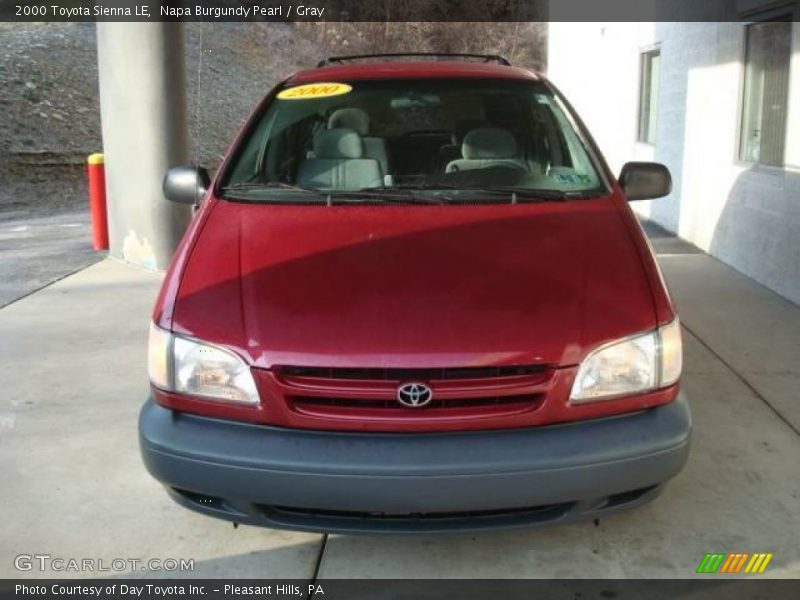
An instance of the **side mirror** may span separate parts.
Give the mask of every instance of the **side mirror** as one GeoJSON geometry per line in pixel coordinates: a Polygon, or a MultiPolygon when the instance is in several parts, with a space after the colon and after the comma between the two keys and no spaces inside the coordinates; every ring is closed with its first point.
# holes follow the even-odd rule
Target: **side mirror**
{"type": "Polygon", "coordinates": [[[649,162],[628,162],[623,166],[618,180],[625,192],[628,201],[651,199],[662,197],[671,193],[672,183],[670,172],[664,164],[649,162]]]}
{"type": "Polygon", "coordinates": [[[168,169],[163,181],[163,193],[167,199],[174,202],[194,205],[200,202],[204,196],[210,184],[210,180],[208,172],[204,167],[179,166],[168,169]]]}

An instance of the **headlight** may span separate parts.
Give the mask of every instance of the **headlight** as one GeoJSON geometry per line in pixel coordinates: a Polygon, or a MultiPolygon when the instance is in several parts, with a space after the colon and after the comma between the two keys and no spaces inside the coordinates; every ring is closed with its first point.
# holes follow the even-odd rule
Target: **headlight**
{"type": "Polygon", "coordinates": [[[249,367],[242,358],[225,349],[175,335],[165,331],[151,324],[148,353],[148,370],[151,382],[157,387],[166,390],[221,401],[254,405],[259,403],[259,396],[249,367]]]}
{"type": "Polygon", "coordinates": [[[573,404],[584,403],[653,390],[674,384],[680,377],[682,365],[682,354],[680,328],[678,318],[655,331],[604,345],[591,353],[581,364],[572,389],[570,400],[573,404]]]}

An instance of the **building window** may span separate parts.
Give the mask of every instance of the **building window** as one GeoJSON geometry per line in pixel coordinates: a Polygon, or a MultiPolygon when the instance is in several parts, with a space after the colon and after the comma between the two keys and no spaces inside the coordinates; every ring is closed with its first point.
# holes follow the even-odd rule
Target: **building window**
{"type": "Polygon", "coordinates": [[[740,152],[740,160],[781,167],[784,163],[788,104],[788,89],[791,48],[791,21],[769,21],[747,25],[746,32],[745,73],[740,152]]]}
{"type": "Polygon", "coordinates": [[[640,90],[638,136],[638,141],[651,144],[655,144],[656,130],[657,102],[658,95],[660,64],[660,50],[655,50],[642,53],[640,61],[640,90]]]}

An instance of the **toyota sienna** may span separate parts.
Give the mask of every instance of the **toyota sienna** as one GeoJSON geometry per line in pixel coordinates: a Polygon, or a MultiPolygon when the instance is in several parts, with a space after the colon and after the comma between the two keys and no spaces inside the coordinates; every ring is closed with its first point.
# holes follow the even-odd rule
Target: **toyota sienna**
{"type": "Polygon", "coordinates": [[[197,205],[197,211],[167,273],[152,316],[148,357],[151,395],[140,413],[140,447],[148,470],[180,505],[233,522],[310,531],[373,532],[445,532],[540,525],[597,517],[652,500],[687,460],[691,422],[687,400],[680,390],[682,353],[679,321],[650,246],[628,202],[668,195],[671,185],[667,168],[655,163],[627,163],[615,178],[574,110],[546,78],[494,56],[428,56],[336,57],[288,78],[267,94],[237,137],[211,182],[203,168],[175,167],[165,176],[164,191],[169,200],[197,205]]]}

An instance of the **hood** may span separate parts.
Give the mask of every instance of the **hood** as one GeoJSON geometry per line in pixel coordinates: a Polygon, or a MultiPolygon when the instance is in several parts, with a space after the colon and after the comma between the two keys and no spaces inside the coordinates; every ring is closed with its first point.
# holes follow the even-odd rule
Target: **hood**
{"type": "Polygon", "coordinates": [[[215,200],[182,274],[173,317],[173,330],[236,349],[258,367],[281,365],[340,367],[458,367],[507,364],[578,364],[588,350],[610,340],[655,327],[652,295],[637,252],[615,202],[607,199],[510,205],[382,206],[285,206],[215,200]]]}

